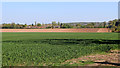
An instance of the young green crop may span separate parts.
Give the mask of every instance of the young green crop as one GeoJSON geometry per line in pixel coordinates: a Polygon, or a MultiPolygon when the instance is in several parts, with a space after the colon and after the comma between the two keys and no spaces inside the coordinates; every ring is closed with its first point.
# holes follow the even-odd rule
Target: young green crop
{"type": "Polygon", "coordinates": [[[50,65],[59,65],[67,60],[80,57],[81,56],[87,55],[95,53],[106,52],[112,49],[117,49],[119,42],[118,37],[118,33],[3,33],[3,38],[2,42],[3,46],[3,66],[15,66],[22,65],[33,66],[50,65]]]}

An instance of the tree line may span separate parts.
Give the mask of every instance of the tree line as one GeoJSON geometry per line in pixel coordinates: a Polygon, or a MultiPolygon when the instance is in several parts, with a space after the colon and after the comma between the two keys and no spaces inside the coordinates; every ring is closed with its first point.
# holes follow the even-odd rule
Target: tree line
{"type": "Polygon", "coordinates": [[[108,29],[109,27],[112,31],[113,32],[120,32],[120,18],[119,20],[117,19],[116,19],[114,20],[109,21],[108,25],[108,29]]]}
{"type": "Polygon", "coordinates": [[[38,28],[39,27],[48,29],[47,28],[55,29],[53,28],[108,28],[112,30],[114,32],[120,32],[120,22],[119,24],[120,20],[116,19],[114,20],[112,20],[107,23],[108,22],[95,23],[95,22],[84,24],[85,25],[78,23],[73,23],[75,24],[67,23],[62,23],[54,21],[50,24],[43,24],[37,23],[35,20],[35,24],[28,25],[26,24],[20,24],[10,23],[6,24],[8,23],[3,23],[2,26],[3,29],[25,29],[29,26],[31,29],[33,27],[38,28]]]}
{"type": "Polygon", "coordinates": [[[40,28],[41,24],[40,23],[34,24],[36,25],[32,24],[30,25],[24,24],[20,24],[10,23],[6,24],[8,23],[3,23],[2,25],[2,29],[24,29],[28,26],[39,26],[40,28]]]}

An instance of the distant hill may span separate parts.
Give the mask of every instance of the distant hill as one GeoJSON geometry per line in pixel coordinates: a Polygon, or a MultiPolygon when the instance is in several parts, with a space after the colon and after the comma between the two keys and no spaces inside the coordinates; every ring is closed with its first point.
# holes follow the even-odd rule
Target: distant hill
{"type": "Polygon", "coordinates": [[[94,23],[99,24],[103,22],[72,22],[70,23],[64,23],[62,24],[66,24],[77,25],[75,24],[87,25],[89,23],[94,23]]]}

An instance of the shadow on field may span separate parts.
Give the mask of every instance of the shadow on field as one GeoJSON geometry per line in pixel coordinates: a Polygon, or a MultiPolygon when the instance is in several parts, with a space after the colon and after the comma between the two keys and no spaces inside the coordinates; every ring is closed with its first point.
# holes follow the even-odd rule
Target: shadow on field
{"type": "Polygon", "coordinates": [[[3,41],[3,42],[12,43],[24,43],[22,44],[26,43],[30,44],[28,43],[45,43],[53,45],[72,45],[76,44],[74,45],[79,44],[92,44],[90,43],[99,44],[120,44],[120,41],[119,43],[120,40],[108,40],[96,39],[35,39],[31,40],[23,40],[9,41],[11,40],[7,41],[3,41]]]}
{"type": "Polygon", "coordinates": [[[120,66],[120,63],[113,63],[109,62],[105,61],[107,62],[93,62],[96,63],[103,64],[107,64],[111,65],[120,66]]]}
{"type": "Polygon", "coordinates": [[[54,45],[58,45],[65,44],[63,45],[69,44],[67,45],[72,44],[70,45],[75,44],[89,44],[93,43],[98,44],[120,44],[120,41],[119,43],[120,40],[107,40],[95,39],[46,39],[41,41],[43,42],[41,43],[48,43],[54,45]]]}

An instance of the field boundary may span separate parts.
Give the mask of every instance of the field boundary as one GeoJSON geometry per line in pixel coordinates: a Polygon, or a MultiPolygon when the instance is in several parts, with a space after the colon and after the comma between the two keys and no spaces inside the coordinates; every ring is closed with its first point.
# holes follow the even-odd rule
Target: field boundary
{"type": "Polygon", "coordinates": [[[79,29],[0,29],[0,32],[110,32],[112,31],[107,28],[81,28],[79,29]]]}

